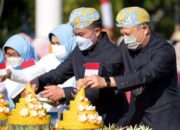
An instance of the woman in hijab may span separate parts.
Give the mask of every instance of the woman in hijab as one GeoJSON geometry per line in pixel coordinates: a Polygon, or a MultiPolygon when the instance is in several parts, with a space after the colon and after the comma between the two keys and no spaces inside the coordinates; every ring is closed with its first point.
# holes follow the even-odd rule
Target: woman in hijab
{"type": "Polygon", "coordinates": [[[49,54],[49,46],[51,45],[49,40],[48,37],[38,37],[32,40],[32,44],[37,54],[39,59],[40,59],[45,56],[49,54]]]}
{"type": "MultiPolygon", "coordinates": [[[[8,39],[3,47],[3,52],[5,55],[6,69],[11,69],[18,70],[22,69],[21,67],[22,63],[33,59],[33,60],[37,61],[37,57],[33,47],[32,47],[31,43],[30,43],[22,36],[18,34],[14,35],[8,39]]],[[[10,107],[13,108],[14,106],[14,105],[10,98],[15,98],[18,94],[24,90],[25,86],[25,84],[17,82],[11,81],[13,80],[6,79],[2,84],[1,82],[1,87],[5,87],[7,90],[8,95],[10,103],[10,107]]],[[[3,76],[0,77],[3,78],[3,76]]]]}
{"type": "Polygon", "coordinates": [[[3,50],[5,54],[6,61],[8,66],[10,66],[10,68],[19,69],[21,69],[21,65],[22,63],[30,60],[33,59],[36,61],[38,60],[37,56],[34,50],[34,49],[29,41],[25,39],[22,35],[18,34],[17,34],[15,35],[14,35],[8,39],[3,48],[3,50]]]}
{"type": "MultiPolygon", "coordinates": [[[[24,83],[29,82],[36,77],[49,71],[56,68],[59,64],[63,62],[72,52],[74,49],[76,45],[75,39],[74,36],[73,29],[70,24],[62,24],[53,30],[49,35],[49,39],[51,43],[51,53],[43,57],[33,66],[27,68],[23,70],[19,70],[11,69],[11,79],[24,83]]],[[[59,118],[60,117],[60,113],[63,111],[64,107],[65,106],[59,105],[58,107],[54,107],[48,104],[49,103],[44,103],[44,106],[47,110],[49,112],[53,111],[54,112],[58,112],[58,117],[55,118],[59,118]]],[[[74,77],[72,77],[63,84],[56,86],[54,84],[54,88],[58,89],[60,87],[66,87],[73,86],[75,87],[76,82],[74,77]]],[[[51,101],[46,98],[40,97],[41,102],[42,101],[48,102],[51,101]]],[[[53,94],[56,95],[58,94],[53,94]]]]}
{"type": "MultiPolygon", "coordinates": [[[[8,77],[16,81],[24,83],[29,82],[34,78],[51,70],[54,69],[70,55],[74,48],[75,48],[76,44],[73,32],[73,29],[70,24],[62,24],[53,30],[49,35],[49,39],[51,43],[51,53],[41,58],[35,65],[22,70],[11,69],[7,77],[8,77]]],[[[72,80],[73,82],[75,81],[73,80],[72,80]]],[[[73,84],[71,83],[70,83],[71,85],[73,84]]]]}

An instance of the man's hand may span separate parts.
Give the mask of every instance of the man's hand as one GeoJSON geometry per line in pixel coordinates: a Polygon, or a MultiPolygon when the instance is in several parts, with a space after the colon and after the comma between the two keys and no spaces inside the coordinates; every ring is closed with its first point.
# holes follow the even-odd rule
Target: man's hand
{"type": "Polygon", "coordinates": [[[55,85],[52,85],[44,87],[46,89],[39,93],[39,94],[46,98],[49,98],[47,99],[54,101],[52,102],[57,102],[62,99],[65,98],[65,94],[63,89],[55,85]]]}
{"type": "Polygon", "coordinates": [[[34,79],[30,81],[30,82],[32,89],[36,92],[37,91],[39,86],[39,82],[37,78],[34,79]]]}
{"type": "Polygon", "coordinates": [[[96,75],[91,75],[93,76],[88,76],[82,79],[79,79],[77,82],[77,87],[78,91],[81,87],[85,87],[85,88],[89,87],[94,88],[94,87],[103,88],[107,86],[107,85],[104,78],[96,75]]]}
{"type": "Polygon", "coordinates": [[[91,75],[93,76],[89,76],[84,78],[85,82],[85,86],[88,87],[95,88],[93,87],[103,88],[107,86],[107,85],[104,78],[97,75],[91,75]]]}
{"type": "Polygon", "coordinates": [[[80,90],[81,87],[87,87],[85,86],[86,82],[85,84],[85,79],[83,78],[81,79],[80,79],[76,82],[76,86],[77,90],[80,90]]]}

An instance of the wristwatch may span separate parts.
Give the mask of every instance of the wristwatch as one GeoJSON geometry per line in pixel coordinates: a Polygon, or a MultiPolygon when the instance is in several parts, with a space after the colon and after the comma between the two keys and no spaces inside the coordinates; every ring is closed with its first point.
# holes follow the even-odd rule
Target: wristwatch
{"type": "Polygon", "coordinates": [[[109,77],[105,77],[105,81],[107,85],[106,87],[110,87],[111,83],[110,78],[109,77]]]}

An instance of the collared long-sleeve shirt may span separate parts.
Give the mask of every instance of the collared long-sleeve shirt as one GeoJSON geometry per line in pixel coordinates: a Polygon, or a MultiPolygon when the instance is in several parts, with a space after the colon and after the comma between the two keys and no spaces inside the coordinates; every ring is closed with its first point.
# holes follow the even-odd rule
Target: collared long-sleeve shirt
{"type": "Polygon", "coordinates": [[[121,61],[124,65],[125,69],[125,75],[118,76],[114,76],[118,89],[122,91],[132,90],[132,98],[129,113],[129,123],[133,125],[136,124],[142,124],[150,126],[154,130],[170,130],[170,126],[169,122],[171,122],[173,118],[174,102],[176,95],[177,91],[176,60],[175,52],[172,46],[165,40],[155,33],[152,32],[148,45],[144,48],[138,51],[129,51],[123,42],[119,45],[119,50],[121,54],[121,61]]]}
{"type": "MultiPolygon", "coordinates": [[[[120,55],[117,47],[110,42],[106,34],[102,32],[102,37],[100,40],[92,50],[82,52],[77,46],[68,59],[67,59],[62,63],[55,69],[45,74],[38,77],[39,83],[41,88],[47,84],[61,84],[68,79],[74,75],[75,75],[76,80],[77,80],[84,77],[85,69],[85,64],[89,62],[98,63],[100,64],[98,75],[103,77],[110,76],[114,76],[118,75],[123,74],[123,68],[121,64],[120,63],[120,55]]],[[[86,94],[87,96],[96,108],[99,113],[100,114],[104,116],[104,121],[106,125],[109,125],[109,123],[116,123],[123,115],[128,109],[128,106],[124,93],[115,93],[114,89],[109,88],[101,89],[93,88],[95,89],[88,89],[86,90],[86,94]]],[[[65,94],[67,100],[72,94],[72,88],[64,88],[65,94]]]]}

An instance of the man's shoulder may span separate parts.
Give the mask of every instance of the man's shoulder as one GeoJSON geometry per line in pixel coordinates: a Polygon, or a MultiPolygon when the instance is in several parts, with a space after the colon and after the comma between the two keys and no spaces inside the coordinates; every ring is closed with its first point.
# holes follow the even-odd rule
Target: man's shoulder
{"type": "Polygon", "coordinates": [[[76,54],[81,52],[78,46],[77,45],[71,53],[69,57],[74,56],[72,55],[76,55],[76,54]]]}
{"type": "Polygon", "coordinates": [[[152,32],[151,37],[152,37],[152,41],[156,43],[159,42],[157,43],[162,43],[160,44],[154,44],[157,45],[161,45],[166,44],[170,45],[166,39],[160,34],[155,32],[152,32]]]}
{"type": "Polygon", "coordinates": [[[151,35],[150,43],[149,43],[151,48],[152,46],[153,48],[156,47],[162,47],[173,48],[171,44],[169,43],[168,42],[163,36],[155,32],[154,31],[151,35]]]}
{"type": "Polygon", "coordinates": [[[109,48],[112,49],[117,49],[117,46],[112,42],[110,40],[107,34],[108,33],[103,32],[102,35],[103,35],[102,38],[101,42],[103,43],[103,47],[109,48]]]}
{"type": "Polygon", "coordinates": [[[157,33],[155,33],[152,35],[153,39],[150,44],[153,44],[151,45],[150,46],[151,49],[149,49],[153,51],[151,52],[157,52],[161,51],[166,52],[170,54],[170,53],[173,54],[175,53],[175,51],[173,47],[164,37],[157,33]]]}

